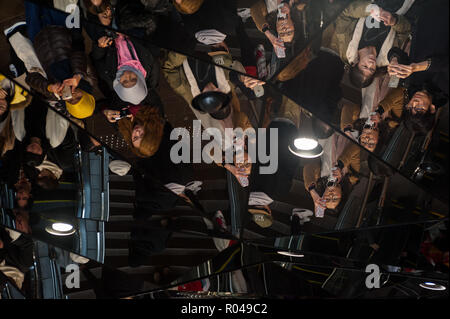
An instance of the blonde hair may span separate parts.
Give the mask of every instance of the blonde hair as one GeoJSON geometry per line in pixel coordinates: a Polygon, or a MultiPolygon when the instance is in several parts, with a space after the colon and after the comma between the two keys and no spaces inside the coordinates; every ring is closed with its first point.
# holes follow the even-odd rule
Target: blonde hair
{"type": "Polygon", "coordinates": [[[173,3],[176,9],[180,12],[184,14],[193,14],[199,10],[202,5],[204,1],[205,0],[181,0],[181,3],[178,3],[174,0],[173,3]]]}
{"type": "Polygon", "coordinates": [[[158,150],[162,139],[165,121],[164,120],[156,107],[142,106],[133,119],[125,118],[122,119],[118,122],[119,130],[123,137],[130,147],[134,154],[140,157],[145,158],[153,156],[158,150]],[[132,133],[133,129],[136,124],[142,125],[145,133],[139,148],[135,148],[132,143],[132,133]]]}

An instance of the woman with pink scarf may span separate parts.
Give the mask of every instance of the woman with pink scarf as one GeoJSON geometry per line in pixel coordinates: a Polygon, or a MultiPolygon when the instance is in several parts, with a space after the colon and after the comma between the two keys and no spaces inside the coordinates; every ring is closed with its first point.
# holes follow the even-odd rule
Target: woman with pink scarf
{"type": "Polygon", "coordinates": [[[145,47],[140,42],[118,32],[115,39],[107,36],[101,37],[93,48],[91,55],[100,79],[100,87],[106,97],[113,96],[112,103],[116,107],[120,109],[124,107],[143,104],[148,105],[155,104],[159,99],[156,94],[155,89],[158,83],[159,75],[159,63],[152,55],[149,49],[145,47]]]}

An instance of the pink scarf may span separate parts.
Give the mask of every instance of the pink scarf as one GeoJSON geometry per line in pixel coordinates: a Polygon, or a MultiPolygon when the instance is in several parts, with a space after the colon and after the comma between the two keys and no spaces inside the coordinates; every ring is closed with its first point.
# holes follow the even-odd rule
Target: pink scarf
{"type": "Polygon", "coordinates": [[[131,41],[127,40],[122,34],[118,34],[120,35],[115,39],[115,45],[117,50],[118,60],[118,71],[122,67],[126,65],[136,69],[141,72],[145,79],[146,75],[147,77],[147,72],[144,68],[139,60],[136,52],[134,46],[131,41]],[[131,53],[128,47],[127,43],[129,43],[131,48],[134,51],[131,53]],[[136,61],[134,58],[132,57],[136,57],[136,61]]]}

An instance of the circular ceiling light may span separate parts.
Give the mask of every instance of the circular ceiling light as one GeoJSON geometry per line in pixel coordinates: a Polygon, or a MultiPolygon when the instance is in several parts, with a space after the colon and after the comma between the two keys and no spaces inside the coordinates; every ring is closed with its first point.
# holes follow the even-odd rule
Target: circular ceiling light
{"type": "Polygon", "coordinates": [[[277,251],[278,254],[291,257],[296,257],[301,258],[305,256],[302,254],[292,252],[284,251],[277,251]]]}
{"type": "Polygon", "coordinates": [[[47,232],[53,235],[58,236],[69,236],[75,233],[76,229],[71,225],[66,223],[56,222],[58,223],[53,223],[52,225],[45,228],[47,232]]]}
{"type": "Polygon", "coordinates": [[[319,145],[318,141],[310,138],[298,138],[294,140],[294,146],[299,150],[310,151],[314,149],[319,145]]]}
{"type": "Polygon", "coordinates": [[[431,282],[423,282],[425,283],[421,283],[420,286],[421,287],[425,289],[437,291],[442,291],[446,290],[446,287],[442,285],[431,282]]]}
{"type": "Polygon", "coordinates": [[[312,138],[296,138],[289,146],[289,150],[295,155],[302,158],[306,158],[310,159],[319,157],[323,154],[323,150],[322,146],[318,142],[318,141],[312,138]]]}

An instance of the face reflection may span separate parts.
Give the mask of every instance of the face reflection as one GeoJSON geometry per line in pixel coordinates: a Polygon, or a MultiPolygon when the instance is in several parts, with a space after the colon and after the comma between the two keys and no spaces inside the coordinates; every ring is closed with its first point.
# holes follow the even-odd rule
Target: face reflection
{"type": "Polygon", "coordinates": [[[379,137],[379,133],[378,130],[368,129],[364,129],[360,137],[360,144],[369,151],[372,152],[375,150],[378,142],[379,137]]]}
{"type": "Polygon", "coordinates": [[[140,147],[143,137],[145,133],[144,127],[142,125],[136,124],[133,129],[131,139],[132,137],[132,141],[133,147],[138,148],[140,147]]]}
{"type": "Polygon", "coordinates": [[[135,86],[137,82],[137,76],[134,72],[130,71],[124,71],[124,72],[120,78],[120,82],[123,87],[127,88],[131,88],[135,86]]]}
{"type": "Polygon", "coordinates": [[[30,144],[26,147],[26,151],[37,155],[42,155],[43,151],[40,141],[40,139],[36,138],[31,138],[30,140],[30,144]]]}
{"type": "Polygon", "coordinates": [[[276,26],[277,31],[278,35],[283,41],[288,43],[293,41],[295,30],[293,21],[290,15],[290,11],[289,7],[286,3],[283,12],[287,14],[285,18],[278,18],[276,26]]]}
{"type": "Polygon", "coordinates": [[[433,111],[432,102],[432,100],[428,93],[424,91],[418,91],[420,92],[416,92],[412,99],[409,102],[406,107],[413,115],[419,114],[423,114],[427,113],[430,109],[433,111]]]}
{"type": "Polygon", "coordinates": [[[322,198],[326,201],[326,205],[327,209],[336,209],[336,208],[340,203],[342,196],[342,191],[341,187],[335,186],[329,186],[331,187],[327,187],[324,193],[322,198]]]}
{"type": "Polygon", "coordinates": [[[376,51],[375,47],[368,47],[361,49],[359,52],[359,59],[358,66],[359,70],[363,73],[364,77],[368,78],[372,76],[376,71],[376,51]]]}
{"type": "Polygon", "coordinates": [[[30,193],[24,190],[19,190],[16,195],[16,200],[19,207],[22,208],[26,207],[27,203],[28,205],[28,201],[30,197],[30,193]]]}
{"type": "Polygon", "coordinates": [[[98,18],[102,25],[106,26],[110,26],[112,22],[112,12],[111,8],[108,7],[104,12],[97,14],[98,18]]]}

